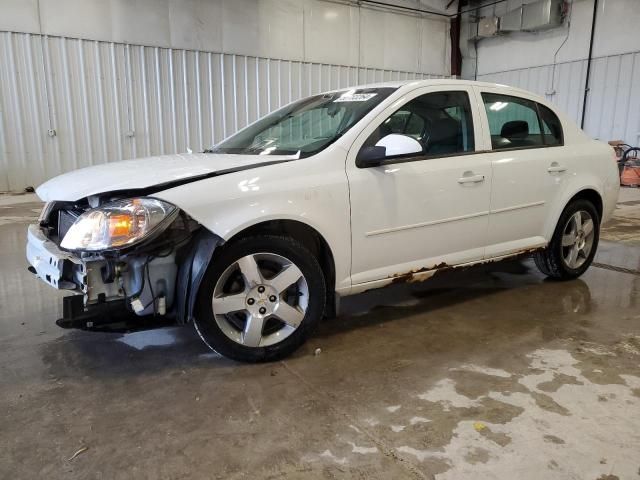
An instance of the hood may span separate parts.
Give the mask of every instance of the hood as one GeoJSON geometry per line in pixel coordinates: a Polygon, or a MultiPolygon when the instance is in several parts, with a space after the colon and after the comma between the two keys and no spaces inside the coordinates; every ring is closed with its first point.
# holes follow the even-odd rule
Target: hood
{"type": "Polygon", "coordinates": [[[192,177],[195,181],[200,177],[226,173],[237,170],[257,167],[267,164],[295,159],[295,156],[217,154],[200,153],[196,154],[179,154],[149,157],[103,164],[77,170],[57,176],[41,185],[36,190],[37,195],[44,201],[75,201],[88,196],[115,191],[142,189],[174,182],[187,182],[192,177]]]}

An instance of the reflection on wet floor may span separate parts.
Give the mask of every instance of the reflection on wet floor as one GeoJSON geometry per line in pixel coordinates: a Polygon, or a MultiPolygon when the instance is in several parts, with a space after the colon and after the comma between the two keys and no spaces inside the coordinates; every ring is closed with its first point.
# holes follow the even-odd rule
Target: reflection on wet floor
{"type": "Polygon", "coordinates": [[[0,408],[6,415],[0,427],[0,478],[86,478],[92,476],[159,477],[206,476],[219,471],[217,478],[240,478],[244,472],[258,472],[256,479],[276,474],[277,478],[428,478],[439,473],[452,478],[484,478],[479,471],[514,471],[509,459],[528,458],[527,445],[535,445],[546,473],[523,478],[587,478],[571,467],[592,458],[596,469],[624,464],[614,425],[630,440],[637,417],[624,418],[621,411],[637,409],[640,342],[637,308],[640,288],[640,248],[603,240],[596,260],[601,267],[589,269],[581,279],[568,282],[546,281],[530,260],[509,261],[439,274],[424,283],[394,285],[343,299],[340,317],[323,322],[309,342],[285,362],[265,365],[241,365],[208,352],[190,326],[120,334],[62,330],[55,325],[62,295],[28,274],[24,257],[25,230],[40,205],[27,203],[9,208],[0,204],[0,236],[0,408]],[[581,433],[600,427],[580,419],[594,416],[605,401],[614,406],[605,417],[610,429],[599,429],[599,442],[572,457],[576,435],[565,437],[554,425],[581,433]],[[90,449],[72,462],[65,460],[85,443],[90,449]],[[600,457],[612,462],[601,466],[600,457]],[[242,452],[253,451],[251,460],[242,452]]]}

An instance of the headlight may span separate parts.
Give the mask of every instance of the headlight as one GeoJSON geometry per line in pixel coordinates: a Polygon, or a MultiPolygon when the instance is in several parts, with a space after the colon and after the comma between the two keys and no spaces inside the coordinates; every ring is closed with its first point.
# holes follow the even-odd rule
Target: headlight
{"type": "Polygon", "coordinates": [[[138,242],[168,225],[178,212],[177,207],[161,200],[150,198],[133,198],[113,202],[106,204],[82,214],[69,229],[61,243],[62,248],[70,250],[79,250],[94,251],[123,248],[138,242]]]}

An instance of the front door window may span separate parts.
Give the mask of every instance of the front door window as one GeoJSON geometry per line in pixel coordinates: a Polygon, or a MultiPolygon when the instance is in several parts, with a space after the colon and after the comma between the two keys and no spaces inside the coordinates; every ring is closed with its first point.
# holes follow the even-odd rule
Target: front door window
{"type": "MultiPolygon", "coordinates": [[[[417,155],[413,153],[409,155],[421,158],[445,156],[474,151],[475,145],[471,108],[467,92],[461,91],[444,91],[422,95],[410,101],[383,121],[364,143],[363,148],[379,145],[384,138],[393,134],[407,136],[419,143],[422,151],[417,155]]],[[[393,158],[400,155],[387,155],[387,158],[393,158]]]]}

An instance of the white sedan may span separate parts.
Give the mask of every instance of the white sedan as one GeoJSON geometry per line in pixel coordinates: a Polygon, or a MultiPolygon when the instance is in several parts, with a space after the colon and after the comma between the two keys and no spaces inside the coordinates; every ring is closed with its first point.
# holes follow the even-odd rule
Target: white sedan
{"type": "Polygon", "coordinates": [[[290,354],[306,339],[323,315],[336,315],[338,298],[399,281],[425,280],[439,271],[530,253],[543,274],[559,279],[577,278],[589,267],[597,250],[600,224],[610,217],[618,195],[618,172],[611,147],[586,136],[573,122],[543,99],[521,90],[498,85],[456,80],[431,80],[380,84],[333,91],[296,101],[257,121],[205,153],[160,156],[89,167],[56,177],[36,189],[46,204],[38,224],[29,226],[27,252],[31,272],[54,287],[76,291],[64,299],[64,315],[58,325],[88,329],[143,323],[148,315],[182,324],[192,322],[207,346],[223,355],[243,361],[271,361],[290,354]]]}

